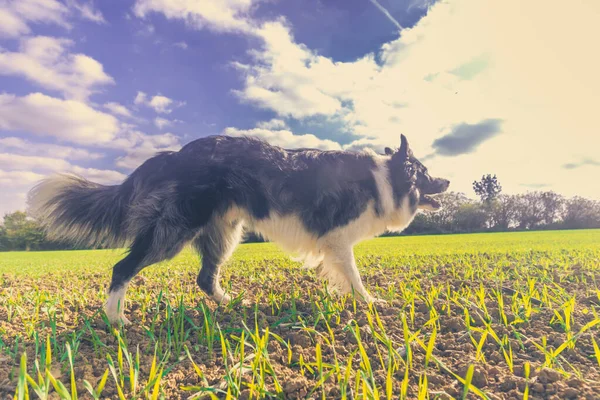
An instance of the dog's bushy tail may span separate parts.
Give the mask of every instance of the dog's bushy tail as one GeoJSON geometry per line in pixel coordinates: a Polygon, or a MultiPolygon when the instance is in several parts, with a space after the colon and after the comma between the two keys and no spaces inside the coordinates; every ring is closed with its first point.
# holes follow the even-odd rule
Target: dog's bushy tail
{"type": "Polygon", "coordinates": [[[77,176],[61,174],[46,179],[37,184],[28,194],[28,214],[37,219],[47,232],[50,239],[65,240],[77,245],[116,247],[125,245],[129,241],[126,235],[126,230],[122,229],[126,215],[128,199],[122,194],[121,186],[107,186],[98,184],[77,176]]]}

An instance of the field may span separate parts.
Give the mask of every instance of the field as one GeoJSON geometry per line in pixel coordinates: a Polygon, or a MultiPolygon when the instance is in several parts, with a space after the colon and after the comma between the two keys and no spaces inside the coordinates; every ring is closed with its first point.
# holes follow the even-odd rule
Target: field
{"type": "Polygon", "coordinates": [[[127,296],[126,315],[134,324],[128,328],[110,328],[101,309],[112,266],[123,252],[114,250],[25,253],[0,253],[0,398],[197,398],[432,398],[538,399],[597,398],[600,391],[600,230],[579,231],[483,234],[374,239],[356,247],[357,262],[369,291],[387,302],[371,306],[329,292],[313,271],[304,269],[270,244],[241,245],[223,272],[222,284],[237,296],[231,304],[217,307],[194,284],[199,267],[198,256],[187,250],[173,260],[147,268],[132,283],[127,296]]]}

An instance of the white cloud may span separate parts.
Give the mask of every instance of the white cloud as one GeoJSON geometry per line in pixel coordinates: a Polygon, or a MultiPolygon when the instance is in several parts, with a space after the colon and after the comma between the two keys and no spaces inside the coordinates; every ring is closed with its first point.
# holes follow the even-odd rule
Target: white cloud
{"type": "Polygon", "coordinates": [[[355,78],[343,81],[347,74],[337,75],[342,69],[335,69],[333,64],[329,59],[316,55],[305,46],[294,42],[288,27],[286,27],[281,21],[266,23],[254,32],[264,41],[264,48],[260,51],[253,51],[252,54],[257,62],[253,65],[235,64],[245,76],[245,88],[241,91],[234,91],[242,100],[275,111],[280,115],[301,118],[319,114],[332,115],[342,111],[341,99],[328,92],[337,81],[336,91],[341,91],[345,88],[352,88],[355,78]]]}
{"type": "Polygon", "coordinates": [[[134,100],[134,104],[138,105],[147,104],[147,100],[148,101],[146,93],[142,92],[143,91],[138,91],[134,100]]]}
{"type": "Polygon", "coordinates": [[[21,35],[26,34],[30,32],[29,28],[25,22],[11,11],[7,9],[0,8],[0,37],[4,36],[7,37],[17,37],[21,35]]]}
{"type": "Polygon", "coordinates": [[[154,109],[155,112],[168,114],[172,112],[174,108],[180,107],[186,104],[183,102],[179,102],[162,95],[158,94],[149,98],[146,93],[139,90],[134,100],[134,104],[139,105],[143,105],[150,108],[154,109]]]}
{"type": "Polygon", "coordinates": [[[10,0],[6,2],[7,8],[11,10],[24,19],[36,23],[52,23],[66,27],[71,27],[66,20],[69,13],[68,7],[56,0],[10,0]]]}
{"type": "Polygon", "coordinates": [[[137,0],[134,6],[134,14],[138,17],[143,18],[152,13],[162,13],[166,18],[183,20],[186,24],[197,29],[206,28],[219,32],[246,32],[251,31],[252,27],[247,15],[251,12],[253,4],[257,2],[256,0],[204,0],[200,2],[192,0],[137,0]]]}
{"type": "Polygon", "coordinates": [[[183,50],[187,50],[189,46],[188,45],[186,42],[180,41],[182,42],[178,42],[174,43],[174,46],[179,48],[183,50]]]}
{"type": "Polygon", "coordinates": [[[30,170],[53,171],[65,171],[69,169],[71,165],[70,163],[62,159],[49,157],[31,156],[26,156],[9,153],[0,153],[0,168],[6,170],[30,170]]]}
{"type": "Polygon", "coordinates": [[[367,149],[383,154],[385,147],[389,147],[389,144],[380,139],[368,138],[363,138],[355,140],[350,143],[343,146],[336,142],[331,140],[319,138],[312,134],[293,134],[282,120],[273,119],[266,122],[259,122],[256,128],[248,129],[239,129],[231,127],[227,127],[222,133],[231,136],[247,136],[256,137],[266,141],[271,144],[289,149],[300,148],[314,148],[324,150],[341,150],[358,152],[367,149]]]}
{"type": "MultiPolygon", "coordinates": [[[[0,222],[6,214],[18,210],[25,211],[25,207],[27,186],[25,185],[26,179],[31,179],[31,182],[26,184],[29,185],[36,181],[35,174],[31,173],[13,174],[13,173],[0,170],[0,185],[3,189],[2,196],[2,201],[0,201],[0,222]]],[[[44,177],[40,175],[39,178],[44,177]]]]}
{"type": "Polygon", "coordinates": [[[79,175],[85,177],[85,178],[97,183],[110,185],[119,184],[127,177],[123,174],[117,171],[92,168],[85,168],[78,166],[71,166],[70,170],[68,171],[79,175]]]}
{"type": "Polygon", "coordinates": [[[279,130],[273,131],[266,129],[256,128],[245,130],[241,130],[231,127],[229,127],[224,130],[223,134],[231,136],[250,136],[259,138],[277,146],[290,149],[297,148],[316,148],[324,150],[341,150],[342,148],[338,143],[333,141],[320,139],[311,134],[302,134],[296,135],[287,130],[279,130]]]}
{"type": "Polygon", "coordinates": [[[596,47],[595,38],[600,36],[600,26],[596,20],[600,12],[600,2],[576,2],[564,7],[557,3],[538,0],[528,2],[483,0],[450,0],[430,6],[427,14],[411,29],[404,29],[398,39],[383,45],[378,62],[372,53],[352,62],[334,62],[295,42],[288,27],[280,21],[267,23],[252,32],[265,42],[262,48],[251,53],[256,62],[247,65],[235,64],[245,79],[244,88],[236,92],[242,100],[273,111],[281,116],[302,119],[319,115],[344,121],[349,132],[364,138],[345,148],[358,148],[366,143],[370,146],[398,146],[400,133],[406,134],[417,155],[424,156],[433,152],[432,143],[459,124],[476,124],[489,119],[502,120],[502,133],[481,144],[475,152],[457,157],[436,157],[428,161],[433,173],[450,176],[454,189],[471,193],[471,182],[485,173],[497,173],[507,192],[522,192],[524,184],[551,183],[549,187],[568,195],[579,193],[600,198],[600,186],[584,184],[596,180],[598,168],[593,166],[567,171],[561,165],[585,159],[596,159],[600,139],[592,134],[597,128],[595,106],[600,103],[600,58],[591,49],[596,47]]]}
{"type": "Polygon", "coordinates": [[[98,23],[105,23],[104,19],[101,13],[93,7],[92,2],[86,3],[73,0],[68,0],[65,2],[60,2],[56,0],[2,0],[0,3],[0,36],[17,37],[29,33],[31,30],[28,24],[38,24],[42,23],[58,25],[68,29],[72,28],[69,19],[75,12],[82,18],[98,23]]]}
{"type": "Polygon", "coordinates": [[[98,145],[110,143],[116,136],[120,130],[118,122],[112,115],[100,112],[81,102],[73,100],[63,100],[47,96],[40,93],[36,93],[21,97],[8,94],[0,94],[0,129],[6,130],[27,132],[40,136],[50,136],[65,141],[82,144],[91,144],[98,145]]]}
{"type": "Polygon", "coordinates": [[[87,168],[72,164],[62,159],[50,157],[30,156],[26,156],[9,153],[0,153],[0,169],[4,171],[13,171],[13,176],[23,175],[23,173],[43,173],[47,174],[51,173],[70,172],[83,176],[98,183],[107,184],[118,182],[124,179],[125,175],[116,171],[91,168],[87,168]]]}
{"type": "Polygon", "coordinates": [[[31,187],[42,179],[54,173],[67,172],[77,174],[97,183],[110,185],[120,183],[127,177],[118,171],[85,168],[67,163],[61,163],[52,158],[28,157],[15,156],[10,154],[0,154],[0,186],[2,189],[2,201],[0,201],[0,219],[7,213],[19,210],[24,211],[26,208],[26,196],[27,192],[31,187]],[[17,165],[20,167],[24,167],[28,170],[18,170],[14,169],[17,165]],[[36,168],[41,167],[39,171],[32,171],[28,168],[36,168]],[[7,169],[2,168],[8,165],[7,169]]]}
{"type": "Polygon", "coordinates": [[[130,118],[132,117],[130,110],[126,107],[116,102],[108,102],[103,105],[104,108],[108,110],[113,114],[130,118]]]}
{"type": "Polygon", "coordinates": [[[274,118],[268,121],[262,121],[257,123],[256,126],[257,128],[266,129],[270,129],[274,130],[281,129],[279,130],[288,129],[287,125],[284,120],[274,118]]]}
{"type": "Polygon", "coordinates": [[[393,144],[385,141],[381,139],[365,138],[361,138],[353,141],[350,143],[344,146],[344,150],[353,151],[361,151],[366,149],[370,149],[380,154],[383,154],[385,147],[390,147],[394,148],[400,146],[393,146],[393,144]]]}
{"type": "Polygon", "coordinates": [[[176,135],[170,133],[166,133],[158,135],[148,135],[137,131],[133,131],[128,134],[127,138],[123,139],[123,144],[122,148],[126,149],[126,155],[116,159],[116,165],[123,168],[132,169],[136,168],[149,158],[161,151],[178,151],[181,147],[179,139],[176,135]]]}
{"type": "Polygon", "coordinates": [[[94,160],[102,158],[104,155],[97,152],[92,152],[84,149],[52,144],[48,143],[32,142],[16,137],[7,137],[5,138],[0,138],[0,151],[9,151],[14,154],[19,153],[22,155],[41,156],[46,156],[64,159],[77,160],[94,160]]]}
{"type": "Polygon", "coordinates": [[[173,100],[167,97],[160,95],[155,95],[157,96],[153,96],[148,105],[152,108],[158,113],[170,113],[171,111],[169,108],[173,102],[173,100]]]}
{"type": "Polygon", "coordinates": [[[89,2],[85,3],[82,1],[71,0],[67,0],[67,4],[72,8],[77,11],[82,18],[87,20],[101,24],[107,23],[106,22],[101,12],[94,7],[93,2],[89,2]]]}
{"type": "Polygon", "coordinates": [[[158,117],[157,116],[154,121],[155,126],[162,130],[164,128],[173,125],[173,121],[164,118],[158,117]]]}
{"type": "Polygon", "coordinates": [[[41,36],[22,38],[18,52],[0,51],[0,74],[21,76],[43,88],[60,92],[66,97],[80,100],[84,100],[101,87],[110,84],[114,84],[114,79],[105,73],[102,64],[90,57],[83,54],[72,54],[67,49],[73,45],[72,40],[41,36]]]}
{"type": "Polygon", "coordinates": [[[45,175],[29,171],[8,171],[0,169],[0,184],[5,187],[9,187],[13,188],[18,187],[29,187],[45,177],[45,175]]]}

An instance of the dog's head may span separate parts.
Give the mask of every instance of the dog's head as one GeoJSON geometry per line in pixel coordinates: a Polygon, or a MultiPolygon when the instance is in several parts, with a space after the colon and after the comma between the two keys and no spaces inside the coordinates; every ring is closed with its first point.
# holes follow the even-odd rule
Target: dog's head
{"type": "Polygon", "coordinates": [[[385,153],[392,156],[392,164],[394,169],[398,168],[403,172],[402,177],[410,192],[418,192],[418,208],[431,211],[439,210],[442,206],[440,202],[435,199],[435,195],[443,193],[449,188],[450,181],[446,179],[431,177],[428,172],[428,170],[414,155],[405,136],[401,134],[401,147],[395,152],[389,148],[385,148],[385,153]]]}

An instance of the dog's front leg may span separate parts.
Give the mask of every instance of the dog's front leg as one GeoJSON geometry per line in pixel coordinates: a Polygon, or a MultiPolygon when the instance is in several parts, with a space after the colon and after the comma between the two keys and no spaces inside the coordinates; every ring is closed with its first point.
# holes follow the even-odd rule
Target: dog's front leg
{"type": "Polygon", "coordinates": [[[338,291],[342,294],[355,293],[356,297],[367,302],[374,302],[379,300],[369,294],[364,286],[355,262],[352,246],[348,244],[330,243],[324,247],[324,258],[321,266],[318,272],[321,277],[327,280],[331,288],[338,291]]]}

